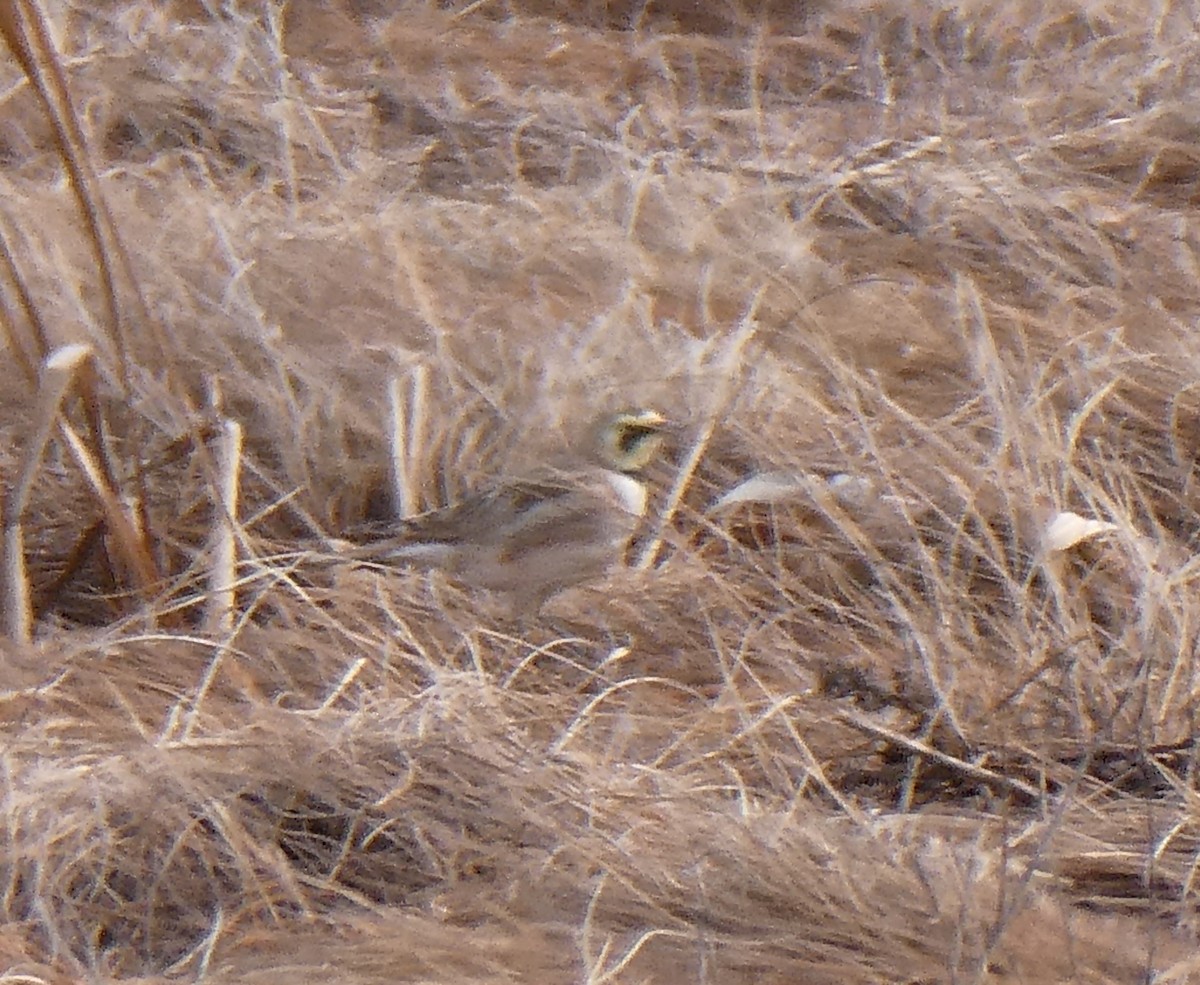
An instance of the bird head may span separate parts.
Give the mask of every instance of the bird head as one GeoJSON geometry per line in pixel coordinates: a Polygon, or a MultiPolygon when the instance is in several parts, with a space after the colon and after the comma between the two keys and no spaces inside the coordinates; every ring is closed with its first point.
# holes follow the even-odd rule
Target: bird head
{"type": "Polygon", "coordinates": [[[638,473],[659,455],[665,441],[669,421],[655,410],[640,409],[621,412],[606,419],[601,423],[598,436],[597,449],[602,462],[608,467],[624,473],[638,473]]]}

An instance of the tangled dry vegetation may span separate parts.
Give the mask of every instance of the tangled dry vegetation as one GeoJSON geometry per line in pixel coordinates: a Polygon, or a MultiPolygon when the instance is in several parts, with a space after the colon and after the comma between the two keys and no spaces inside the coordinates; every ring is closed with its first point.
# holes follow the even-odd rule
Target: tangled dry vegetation
{"type": "Polygon", "coordinates": [[[4,360],[0,432],[5,531],[0,887],[4,981],[398,982],[1188,982],[1197,980],[1197,516],[1200,440],[1198,2],[845,0],[380,2],[44,0],[45,45],[30,0],[6,0],[0,156],[4,360]],[[624,405],[658,406],[684,427],[655,481],[654,517],[611,579],[562,593],[531,619],[437,576],[316,561],[313,547],[351,522],[387,516],[400,492],[419,510],[561,451],[595,413],[624,405]]]}

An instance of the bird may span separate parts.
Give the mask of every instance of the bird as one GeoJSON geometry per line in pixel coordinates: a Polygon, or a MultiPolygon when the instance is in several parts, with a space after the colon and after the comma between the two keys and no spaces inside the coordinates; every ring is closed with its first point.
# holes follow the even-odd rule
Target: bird
{"type": "Polygon", "coordinates": [[[648,506],[648,489],[638,476],[662,454],[670,424],[662,414],[652,409],[633,409],[606,416],[593,426],[590,444],[577,467],[551,468],[502,482],[455,504],[394,522],[387,534],[342,552],[343,557],[386,565],[405,565],[441,569],[460,583],[508,596],[517,611],[537,611],[557,592],[604,576],[621,559],[648,506]]]}

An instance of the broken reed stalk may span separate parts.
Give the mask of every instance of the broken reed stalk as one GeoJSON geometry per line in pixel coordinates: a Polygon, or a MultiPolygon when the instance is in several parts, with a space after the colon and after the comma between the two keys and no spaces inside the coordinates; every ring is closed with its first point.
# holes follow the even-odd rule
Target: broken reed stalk
{"type": "Polygon", "coordinates": [[[130,569],[125,573],[145,596],[158,581],[157,567],[150,552],[144,531],[136,521],[137,512],[127,509],[114,486],[109,484],[103,472],[100,460],[68,422],[60,421],[60,430],[72,455],[83,471],[103,511],[108,531],[114,542],[115,552],[130,569]]]}
{"type": "Polygon", "coordinates": [[[232,629],[236,604],[237,525],[243,433],[240,424],[232,420],[224,420],[217,445],[217,508],[214,520],[212,562],[209,574],[209,592],[205,615],[205,623],[210,632],[217,635],[227,635],[232,629]]]}
{"type": "MultiPolygon", "coordinates": [[[[127,520],[128,512],[119,500],[114,470],[107,454],[94,353],[89,345],[66,346],[49,355],[47,332],[6,240],[0,235],[0,265],[16,297],[19,308],[31,330],[33,355],[16,335],[16,311],[6,304],[3,309],[5,338],[17,364],[37,396],[38,406],[43,407],[67,367],[70,376],[62,386],[73,386],[80,396],[88,428],[88,446],[74,435],[65,420],[58,420],[60,430],[76,457],[91,463],[88,471],[93,488],[99,491],[107,526],[114,534],[114,545],[127,570],[136,574],[136,589],[144,596],[159,579],[145,536],[144,526],[127,520]]],[[[5,582],[15,592],[25,581],[23,562],[23,528],[17,527],[5,535],[5,582]]],[[[77,565],[83,549],[95,541],[95,530],[85,531],[72,554],[77,565]]],[[[31,608],[27,599],[23,603],[13,594],[4,611],[14,614],[31,608]]],[[[6,505],[6,518],[18,501],[20,513],[25,509],[26,490],[6,505]]],[[[57,395],[51,427],[67,390],[57,395]]],[[[41,455],[39,450],[31,445],[31,452],[41,455]]],[[[42,438],[43,447],[49,436],[42,438]]]]}
{"type": "Polygon", "coordinates": [[[397,516],[406,518],[421,511],[421,455],[426,439],[428,415],[428,366],[419,365],[413,368],[407,379],[408,385],[405,395],[400,378],[392,378],[389,384],[390,423],[389,432],[391,467],[391,488],[393,508],[397,516]]]}
{"type": "MultiPolygon", "coordinates": [[[[123,242],[108,207],[84,137],[84,132],[72,103],[63,62],[56,49],[47,20],[37,0],[0,0],[0,36],[14,55],[39,98],[54,133],[56,148],[85,222],[87,237],[100,277],[106,312],[107,332],[116,352],[118,378],[125,396],[132,397],[130,345],[130,323],[146,327],[158,349],[158,365],[165,367],[169,389],[182,395],[182,388],[169,386],[173,371],[171,351],[160,325],[151,318],[123,242]],[[127,320],[122,311],[122,296],[132,306],[132,320],[127,320]],[[128,290],[118,293],[118,271],[128,290]]],[[[90,434],[91,453],[109,491],[120,487],[104,438],[103,420],[91,381],[81,383],[90,434]]],[[[145,479],[141,462],[135,457],[131,469],[138,515],[129,529],[145,532],[147,525],[145,479]]],[[[144,592],[153,579],[154,566],[143,564],[150,553],[143,548],[124,558],[131,570],[139,573],[137,588],[144,592]]],[[[45,357],[46,336],[32,301],[22,295],[22,306],[28,316],[40,357],[45,357]]],[[[120,543],[133,545],[126,530],[112,530],[120,543]]]]}
{"type": "MultiPolygon", "coordinates": [[[[72,350],[69,346],[50,356],[46,329],[30,292],[14,260],[7,242],[0,234],[0,267],[16,297],[18,306],[31,330],[33,354],[23,344],[16,331],[17,312],[9,305],[2,306],[4,335],[18,367],[36,394],[44,390],[47,382],[39,380],[38,365],[54,364],[54,360],[65,359],[72,350]]],[[[89,455],[103,479],[95,487],[114,491],[105,506],[106,515],[111,514],[117,486],[114,470],[106,450],[104,419],[98,392],[96,365],[92,348],[85,346],[86,356],[73,363],[72,382],[81,399],[88,429],[89,455]]],[[[157,581],[157,572],[145,539],[144,524],[133,524],[117,524],[116,546],[123,556],[127,570],[137,573],[136,589],[144,595],[157,581]]],[[[83,534],[72,553],[78,563],[82,550],[95,540],[94,532],[90,530],[83,534]]],[[[8,561],[9,584],[17,584],[15,554],[8,561]]],[[[69,443],[65,420],[58,423],[69,443]]]]}
{"type": "Polygon", "coordinates": [[[92,348],[84,344],[72,344],[57,349],[42,363],[36,399],[33,429],[15,481],[4,503],[3,514],[4,539],[2,608],[5,634],[16,643],[28,643],[32,637],[33,617],[28,573],[25,565],[23,520],[31,489],[52,431],[59,418],[63,401],[82,364],[92,359],[92,348]]]}

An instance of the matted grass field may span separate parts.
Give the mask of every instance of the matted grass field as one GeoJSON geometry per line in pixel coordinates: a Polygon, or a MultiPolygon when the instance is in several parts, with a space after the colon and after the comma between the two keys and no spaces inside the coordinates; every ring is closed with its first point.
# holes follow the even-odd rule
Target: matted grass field
{"type": "Polygon", "coordinates": [[[1200,1],[860,0],[342,2],[41,0],[51,48],[39,44],[30,0],[5,0],[0,72],[0,468],[6,531],[0,683],[0,982],[423,983],[1184,983],[1198,981],[1200,635],[1200,1]],[[679,426],[669,456],[651,475],[652,513],[622,567],[524,614],[436,572],[354,566],[325,549],[347,526],[444,504],[571,449],[593,416],[629,405],[657,407],[679,426]]]}

